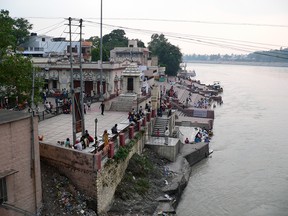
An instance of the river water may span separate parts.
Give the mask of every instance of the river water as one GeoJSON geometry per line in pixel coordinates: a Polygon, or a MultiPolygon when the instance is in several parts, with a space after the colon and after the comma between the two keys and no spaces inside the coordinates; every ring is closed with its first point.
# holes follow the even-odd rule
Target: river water
{"type": "Polygon", "coordinates": [[[195,78],[206,84],[213,84],[213,81],[219,81],[224,89],[222,96],[224,104],[215,108],[214,135],[209,146],[215,151],[210,158],[204,160],[192,167],[192,174],[177,209],[177,215],[184,216],[288,216],[288,90],[288,67],[271,67],[236,65],[212,64],[193,64],[186,65],[188,69],[194,69],[197,75],[195,78]]]}

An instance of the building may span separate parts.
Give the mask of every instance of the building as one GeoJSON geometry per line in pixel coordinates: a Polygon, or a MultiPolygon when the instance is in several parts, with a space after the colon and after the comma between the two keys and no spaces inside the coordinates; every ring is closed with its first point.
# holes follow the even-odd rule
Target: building
{"type": "Polygon", "coordinates": [[[0,215],[6,216],[23,215],[36,215],[41,206],[42,200],[41,178],[40,169],[40,160],[38,140],[38,120],[35,118],[33,122],[30,114],[14,111],[4,110],[0,110],[0,137],[1,135],[0,145],[0,215]]]}
{"type": "Polygon", "coordinates": [[[129,40],[128,43],[128,47],[116,47],[112,50],[110,52],[110,60],[113,62],[125,62],[123,61],[128,60],[131,62],[135,62],[139,65],[148,65],[148,60],[150,59],[149,54],[150,53],[148,48],[144,48],[140,47],[137,46],[137,40],[129,40]]]}
{"type": "MultiPolygon", "coordinates": [[[[41,71],[39,75],[43,77],[45,81],[45,88],[47,89],[60,90],[65,89],[70,90],[71,76],[70,77],[71,71],[69,59],[60,61],[52,58],[33,58],[33,63],[35,67],[39,67],[41,71]]],[[[120,93],[122,89],[123,81],[121,76],[126,67],[125,64],[127,63],[118,63],[102,62],[102,79],[103,93],[105,98],[109,98],[111,95],[115,94],[120,93]]],[[[83,62],[82,65],[82,76],[84,85],[83,89],[87,95],[96,96],[100,94],[101,76],[101,67],[100,62],[83,62]]],[[[73,72],[74,88],[80,87],[81,78],[80,73],[80,67],[79,63],[73,63],[73,72]]]]}
{"type": "MultiPolygon", "coordinates": [[[[60,59],[65,57],[68,58],[70,57],[70,41],[66,40],[66,38],[62,37],[52,37],[44,35],[39,35],[39,36],[35,33],[31,33],[28,41],[20,45],[19,52],[24,55],[35,57],[57,57],[60,59]]],[[[82,52],[82,58],[86,61],[91,61],[91,52],[92,42],[82,41],[81,46],[82,52]]],[[[72,54],[75,61],[80,55],[80,41],[72,41],[72,54]]]]}

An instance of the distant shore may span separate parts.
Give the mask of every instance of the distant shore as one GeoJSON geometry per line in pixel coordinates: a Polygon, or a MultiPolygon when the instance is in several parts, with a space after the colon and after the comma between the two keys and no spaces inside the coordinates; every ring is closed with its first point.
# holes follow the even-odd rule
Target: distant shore
{"type": "Polygon", "coordinates": [[[242,65],[257,66],[274,67],[288,67],[288,63],[282,62],[250,62],[232,61],[184,61],[187,63],[192,63],[209,64],[219,64],[236,65],[242,65]]]}

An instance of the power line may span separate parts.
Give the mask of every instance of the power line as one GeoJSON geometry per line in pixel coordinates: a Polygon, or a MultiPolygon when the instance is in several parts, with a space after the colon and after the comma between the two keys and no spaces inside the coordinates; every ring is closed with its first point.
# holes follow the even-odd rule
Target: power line
{"type": "MultiPolygon", "coordinates": [[[[62,21],[57,23],[44,28],[37,30],[35,30],[35,32],[39,32],[49,28],[52,28],[52,27],[61,25],[62,27],[62,24],[66,21],[64,20],[62,21]]],[[[52,30],[50,31],[54,30],[53,28],[52,30]]]]}
{"type": "MultiPolygon", "coordinates": [[[[163,19],[145,18],[119,18],[116,17],[112,18],[102,18],[105,20],[115,20],[142,21],[164,22],[170,22],[189,23],[210,24],[215,25],[237,25],[252,26],[267,27],[271,27],[288,28],[288,25],[270,24],[252,23],[246,23],[228,22],[218,22],[212,21],[194,20],[186,20],[168,19],[163,19]]],[[[98,18],[83,18],[86,19],[100,19],[98,18]]]]}
{"type": "MultiPolygon", "coordinates": [[[[263,49],[269,49],[268,47],[264,47],[252,45],[251,44],[267,45],[268,46],[280,47],[284,45],[268,44],[256,42],[252,42],[240,40],[234,40],[222,38],[213,37],[194,35],[188,35],[176,33],[166,32],[161,32],[164,34],[171,37],[172,38],[182,39],[191,40],[195,40],[200,39],[202,43],[204,41],[202,40],[213,41],[218,41],[218,42],[234,44],[239,45],[246,46],[250,48],[253,47],[263,49]],[[242,44],[244,43],[249,43],[247,44],[242,44]],[[239,43],[234,43],[237,42],[239,43]]],[[[157,33],[155,31],[144,29],[132,28],[121,26],[112,25],[108,24],[102,24],[109,27],[110,27],[123,29],[134,32],[141,32],[141,34],[145,33],[153,34],[157,33]]],[[[93,23],[95,24],[99,24],[98,22],[90,21],[89,20],[85,20],[85,22],[93,23]]]]}
{"type": "MultiPolygon", "coordinates": [[[[188,23],[206,24],[219,25],[227,25],[246,26],[252,26],[265,27],[288,28],[288,25],[271,24],[259,23],[251,23],[231,22],[222,22],[208,21],[198,20],[194,20],[178,19],[180,20],[174,19],[166,19],[146,18],[126,18],[116,17],[112,17],[110,18],[103,18],[103,20],[112,20],[141,21],[163,22],[169,22],[188,23]]],[[[23,17],[21,18],[32,19],[66,19],[63,17],[23,17]]],[[[85,17],[82,19],[93,20],[98,20],[101,18],[89,17],[85,17]]]]}

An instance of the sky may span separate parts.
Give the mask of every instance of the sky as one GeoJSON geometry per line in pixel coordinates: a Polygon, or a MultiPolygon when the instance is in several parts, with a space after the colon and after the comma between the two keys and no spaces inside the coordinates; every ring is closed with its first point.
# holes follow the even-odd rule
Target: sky
{"type": "MultiPolygon", "coordinates": [[[[277,49],[288,47],[288,0],[190,0],[147,0],[143,1],[131,0],[102,0],[102,35],[108,34],[115,29],[123,29],[129,39],[141,39],[147,47],[153,33],[164,34],[170,43],[179,47],[183,54],[247,54],[255,51],[277,49]]],[[[87,39],[92,36],[100,36],[101,0],[51,0],[47,1],[35,0],[0,0],[1,9],[8,10],[12,18],[26,18],[33,26],[32,32],[36,32],[39,35],[47,35],[57,37],[65,37],[69,40],[68,29],[68,17],[84,20],[83,25],[83,38],[87,39]]],[[[72,40],[79,40],[79,28],[75,25],[71,31],[76,33],[72,36],[72,40]]],[[[78,20],[72,23],[79,26],[78,20]]]]}

